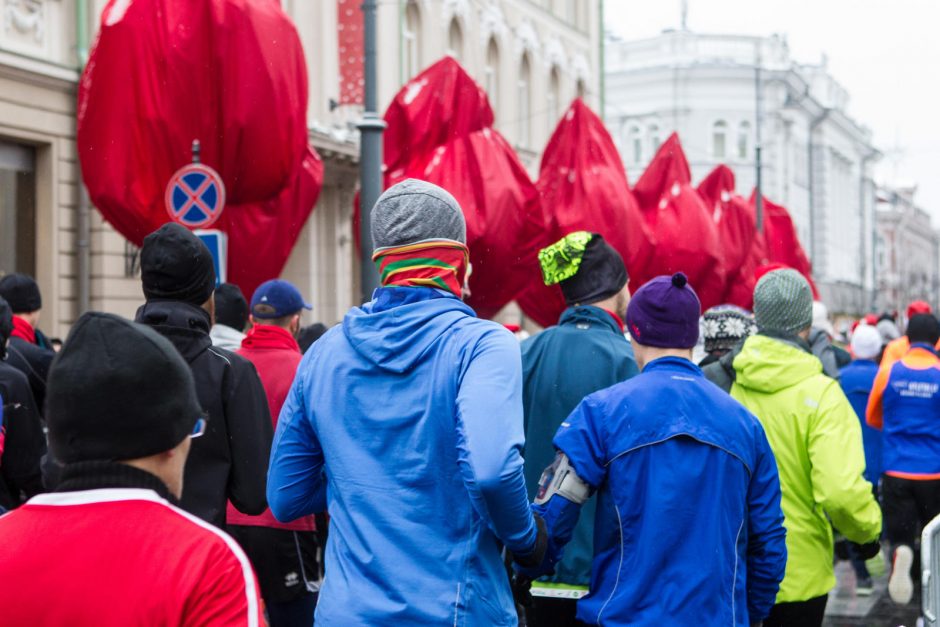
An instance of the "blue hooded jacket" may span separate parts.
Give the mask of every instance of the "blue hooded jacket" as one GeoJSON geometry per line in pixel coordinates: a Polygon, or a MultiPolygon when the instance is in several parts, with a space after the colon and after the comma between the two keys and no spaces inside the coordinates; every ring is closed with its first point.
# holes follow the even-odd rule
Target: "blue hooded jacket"
{"type": "Polygon", "coordinates": [[[331,518],[325,561],[325,576],[315,617],[317,625],[516,625],[517,619],[498,541],[517,555],[532,552],[537,530],[527,502],[522,465],[523,430],[520,350],[514,336],[495,323],[479,320],[468,306],[446,292],[420,287],[378,288],[372,301],[347,313],[341,328],[330,329],[305,355],[279,418],[268,476],[268,501],[274,516],[283,522],[328,508],[331,518]]]}
{"type": "MultiPolygon", "coordinates": [[[[664,357],[650,362],[638,377],[588,396],[562,424],[553,443],[567,455],[578,476],[596,490],[597,510],[594,534],[594,556],[590,593],[578,602],[577,619],[592,625],[731,625],[745,627],[765,619],[774,603],[787,561],[780,488],[775,460],[760,422],[741,405],[704,377],[700,369],[685,358],[664,357]]],[[[545,504],[533,506],[545,518],[549,531],[549,554],[545,567],[557,559],[577,520],[577,506],[557,494],[545,504]]]]}
{"type": "MultiPolygon", "coordinates": [[[[568,307],[560,317],[559,323],[522,343],[523,379],[523,400],[526,420],[525,473],[529,498],[534,500],[542,472],[554,461],[555,451],[552,441],[561,423],[587,395],[638,375],[638,370],[631,346],[610,313],[596,306],[568,307]]],[[[548,581],[568,587],[588,587],[593,554],[594,500],[583,505],[578,525],[561,561],[548,581]]]]}
{"type": "Polygon", "coordinates": [[[861,423],[865,461],[866,466],[864,476],[874,486],[878,485],[882,472],[882,432],[868,425],[866,421],[866,410],[869,398],[879,367],[874,361],[858,359],[853,361],[841,370],[840,383],[844,392],[861,423]]]}

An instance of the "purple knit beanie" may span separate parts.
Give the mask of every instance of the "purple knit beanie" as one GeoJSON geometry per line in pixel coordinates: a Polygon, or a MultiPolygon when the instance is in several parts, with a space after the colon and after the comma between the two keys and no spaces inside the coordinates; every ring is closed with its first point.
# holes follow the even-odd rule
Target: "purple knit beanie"
{"type": "Polygon", "coordinates": [[[645,346],[664,348],[678,348],[685,349],[694,347],[699,337],[699,320],[701,313],[701,304],[686,275],[680,272],[670,276],[665,275],[654,278],[642,286],[633,296],[629,304],[626,316],[627,327],[634,341],[645,346]]]}

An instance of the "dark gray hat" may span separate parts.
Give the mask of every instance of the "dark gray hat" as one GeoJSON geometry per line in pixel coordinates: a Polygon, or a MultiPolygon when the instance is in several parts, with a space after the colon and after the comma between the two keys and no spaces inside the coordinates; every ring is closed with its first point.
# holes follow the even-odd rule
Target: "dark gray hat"
{"type": "Polygon", "coordinates": [[[428,240],[443,239],[466,243],[466,224],[461,207],[452,195],[438,185],[415,179],[408,179],[391,187],[380,196],[371,212],[371,233],[375,249],[412,244],[428,240]]]}
{"type": "Polygon", "coordinates": [[[84,461],[120,461],[145,457],[173,449],[189,435],[203,412],[198,399],[191,370],[173,345],[150,328],[110,314],[90,312],[78,319],[50,369],[46,402],[50,449],[55,459],[66,464],[84,461]]]}
{"type": "Polygon", "coordinates": [[[811,326],[813,317],[812,306],[813,302],[812,291],[808,282],[798,271],[791,269],[779,269],[766,274],[758,281],[754,291],[754,317],[760,331],[773,331],[791,334],[797,333],[811,326]]]}

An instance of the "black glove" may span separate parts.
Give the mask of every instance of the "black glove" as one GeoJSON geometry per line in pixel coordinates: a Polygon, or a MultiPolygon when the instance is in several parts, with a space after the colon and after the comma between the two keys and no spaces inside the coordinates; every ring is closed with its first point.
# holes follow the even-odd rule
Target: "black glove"
{"type": "Polygon", "coordinates": [[[516,605],[529,610],[533,605],[533,599],[530,591],[532,580],[525,575],[520,573],[514,573],[510,581],[513,598],[516,605]]]}
{"type": "Polygon", "coordinates": [[[852,556],[851,549],[852,543],[841,537],[834,542],[834,552],[837,560],[842,561],[850,560],[852,556]]]}
{"type": "Polygon", "coordinates": [[[514,561],[522,567],[531,569],[540,566],[545,556],[548,546],[548,541],[547,528],[544,520],[537,514],[533,514],[537,529],[537,535],[534,547],[532,551],[522,556],[513,554],[514,561]]]}
{"type": "Polygon", "coordinates": [[[856,556],[866,561],[875,557],[880,553],[881,547],[880,542],[876,540],[870,543],[862,544],[851,543],[851,546],[856,556]]]}

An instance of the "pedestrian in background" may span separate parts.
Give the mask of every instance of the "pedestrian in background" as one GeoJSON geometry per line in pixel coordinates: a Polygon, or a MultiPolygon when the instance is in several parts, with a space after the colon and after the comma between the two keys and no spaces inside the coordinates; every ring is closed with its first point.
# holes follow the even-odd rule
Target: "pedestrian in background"
{"type": "Polygon", "coordinates": [[[462,208],[448,192],[430,183],[409,179],[386,190],[371,210],[372,236],[382,286],[368,303],[350,310],[339,327],[332,328],[305,354],[278,423],[269,473],[268,496],[273,515],[285,522],[328,508],[331,517],[325,562],[325,576],[316,612],[317,625],[515,625],[517,616],[500,549],[502,544],[526,563],[538,564],[545,550],[544,524],[539,527],[526,498],[522,453],[523,442],[522,371],[518,341],[499,324],[481,319],[460,299],[470,263],[462,208]]]}
{"type": "Polygon", "coordinates": [[[247,558],[235,542],[222,531],[175,507],[185,487],[184,468],[193,438],[201,434],[206,424],[189,367],[170,343],[151,330],[109,314],[85,313],[76,323],[49,374],[48,417],[51,450],[64,465],[63,478],[56,492],[37,496],[15,511],[0,518],[0,536],[5,544],[0,554],[0,600],[4,625],[94,625],[102,627],[137,625],[211,625],[256,626],[263,623],[256,583],[247,558]]]}
{"type": "MultiPolygon", "coordinates": [[[[887,344],[882,357],[881,366],[886,367],[898,361],[908,353],[911,347],[909,339],[906,333],[901,335],[892,319],[883,316],[877,327],[884,337],[887,344]]],[[[909,325],[914,316],[924,314],[933,315],[932,307],[923,300],[914,300],[907,306],[906,317],[909,325]]],[[[934,346],[936,351],[940,346],[934,346]]]]}
{"type": "Polygon", "coordinates": [[[940,324],[932,314],[915,314],[908,323],[906,334],[910,348],[900,360],[882,366],[877,374],[867,408],[867,423],[884,433],[883,452],[882,502],[885,520],[885,535],[893,554],[893,566],[888,587],[889,596],[898,604],[910,603],[915,585],[910,572],[914,562],[914,548],[920,530],[940,513],[940,386],[940,360],[933,348],[940,339],[940,324]]]}
{"type": "MultiPolygon", "coordinates": [[[[699,366],[703,368],[721,360],[725,356],[731,354],[735,355],[745,339],[757,331],[752,314],[746,310],[733,305],[720,305],[707,310],[703,313],[701,328],[704,339],[703,346],[706,356],[699,362],[699,366]]],[[[730,358],[722,367],[733,369],[730,358]]]]}
{"type": "MultiPolygon", "coordinates": [[[[568,235],[539,253],[544,283],[559,285],[567,305],[557,324],[522,342],[523,384],[523,402],[525,414],[525,477],[530,501],[536,497],[540,475],[556,456],[552,439],[563,421],[587,395],[635,376],[638,372],[632,349],[624,334],[624,321],[630,297],[626,267],[620,255],[598,234],[580,231],[568,235]]],[[[533,585],[534,604],[528,615],[528,624],[534,627],[575,625],[576,599],[587,592],[591,574],[595,507],[593,499],[584,505],[579,522],[562,560],[556,565],[554,574],[547,578],[548,587],[537,582],[533,585]]]]}
{"type": "Polygon", "coordinates": [[[779,473],[787,536],[788,566],[773,609],[764,623],[765,627],[821,626],[829,592],[835,585],[833,566],[833,526],[849,540],[859,544],[859,554],[865,559],[878,553],[878,539],[881,529],[881,513],[869,483],[863,479],[864,455],[859,422],[837,381],[823,374],[822,362],[813,354],[807,341],[812,321],[812,291],[806,279],[793,269],[774,270],[761,278],[754,289],[754,314],[760,333],[747,339],[733,364],[737,374],[730,393],[761,421],[775,457],[779,473]]]}
{"type": "MultiPolygon", "coordinates": [[[[875,327],[861,324],[855,330],[851,339],[851,347],[854,360],[841,370],[840,384],[859,420],[862,432],[865,466],[864,478],[872,484],[877,499],[877,488],[881,475],[882,439],[881,432],[866,424],[866,410],[869,398],[878,370],[878,364],[883,348],[882,337],[875,327]]],[[[873,590],[871,578],[864,560],[860,559],[854,551],[850,551],[850,558],[856,574],[856,594],[863,596],[870,595],[873,590]]]]}
{"type": "Polygon", "coordinates": [[[549,534],[547,558],[538,568],[519,568],[533,577],[549,571],[570,539],[582,506],[596,493],[595,541],[590,592],[578,602],[577,619],[591,625],[729,625],[744,627],[760,623],[772,607],[786,564],[785,535],[776,465],[760,423],[746,409],[707,380],[690,358],[699,333],[700,302],[683,274],[655,278],[635,292],[625,317],[642,374],[586,397],[559,428],[553,441],[558,453],[541,480],[534,510],[544,517],[549,534]]]}
{"type": "Polygon", "coordinates": [[[241,343],[245,336],[245,332],[248,321],[248,304],[241,290],[237,285],[229,283],[223,283],[214,291],[215,318],[209,334],[213,345],[231,351],[236,351],[241,347],[241,343]]]}
{"type": "MultiPolygon", "coordinates": [[[[259,516],[244,515],[229,503],[227,514],[227,529],[246,551],[258,576],[271,627],[309,627],[313,623],[320,577],[316,528],[313,516],[306,516],[285,524],[277,521],[269,509],[259,516]]],[[[275,279],[261,284],[252,295],[250,314],[251,326],[238,352],[255,366],[264,387],[271,416],[275,427],[302,356],[295,338],[300,329],[302,309],[311,309],[295,286],[286,281],[275,279]]]]}
{"type": "Polygon", "coordinates": [[[266,396],[254,366],[242,357],[212,345],[209,335],[214,307],[215,270],[211,254],[203,242],[186,228],[169,222],[146,237],[140,254],[143,291],[147,302],[137,310],[136,321],[151,327],[172,342],[192,369],[200,402],[209,415],[208,433],[194,444],[186,466],[186,491],[181,502],[184,509],[224,529],[227,500],[245,514],[261,514],[265,509],[265,477],[273,429],[266,396]]]}
{"type": "Polygon", "coordinates": [[[38,285],[32,277],[19,273],[13,273],[0,278],[0,296],[7,301],[11,308],[13,316],[13,328],[9,338],[7,362],[24,373],[27,377],[39,412],[43,415],[48,372],[55,354],[45,336],[38,328],[42,306],[42,299],[38,285]]]}
{"type": "Polygon", "coordinates": [[[46,440],[36,403],[29,385],[26,375],[5,361],[8,340],[13,330],[13,318],[11,309],[6,300],[0,297],[0,394],[3,418],[0,433],[0,482],[0,508],[9,510],[18,506],[43,490],[40,462],[46,451],[46,440]]]}

